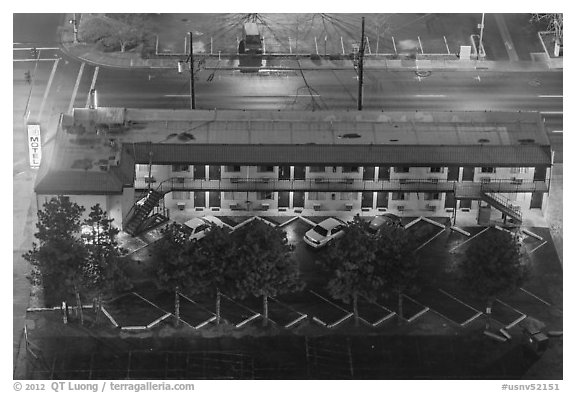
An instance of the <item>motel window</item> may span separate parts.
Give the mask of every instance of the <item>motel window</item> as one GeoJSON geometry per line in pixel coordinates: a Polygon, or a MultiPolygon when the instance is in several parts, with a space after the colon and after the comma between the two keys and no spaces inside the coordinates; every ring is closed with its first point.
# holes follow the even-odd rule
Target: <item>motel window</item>
{"type": "Polygon", "coordinates": [[[224,192],[224,199],[227,200],[245,200],[246,198],[246,192],[241,192],[235,191],[237,192],[231,191],[227,191],[229,192],[224,192]]]}
{"type": "Polygon", "coordinates": [[[359,167],[357,166],[346,166],[342,167],[342,172],[344,173],[357,172],[359,171],[359,167]]]}
{"type": "Polygon", "coordinates": [[[172,165],[172,172],[188,172],[189,170],[189,165],[172,165]]]}
{"type": "Polygon", "coordinates": [[[358,198],[358,193],[354,192],[341,192],[340,195],[340,200],[357,200],[358,198]]]}
{"type": "Polygon", "coordinates": [[[310,172],[325,172],[325,167],[323,166],[310,166],[310,172]]]}
{"type": "Polygon", "coordinates": [[[495,168],[493,167],[482,167],[481,169],[481,173],[495,173],[495,168]]]}
{"type": "Polygon", "coordinates": [[[425,193],[424,198],[426,200],[439,200],[440,198],[440,194],[438,193],[425,193]]]}
{"type": "Polygon", "coordinates": [[[267,191],[263,192],[258,192],[258,200],[272,200],[273,198],[273,192],[267,191]]]}
{"type": "Polygon", "coordinates": [[[443,173],[443,167],[430,167],[430,173],[443,173]]]}
{"type": "Polygon", "coordinates": [[[226,172],[239,172],[241,171],[241,167],[239,166],[226,166],[225,169],[226,172]]]}
{"type": "Polygon", "coordinates": [[[401,192],[393,192],[392,195],[392,200],[405,200],[405,193],[401,192]]]}
{"type": "Polygon", "coordinates": [[[274,166],[258,166],[257,168],[257,172],[274,172],[274,166]]]}
{"type": "Polygon", "coordinates": [[[308,192],[308,200],[325,200],[326,198],[326,196],[324,192],[308,192]]]}
{"type": "Polygon", "coordinates": [[[515,174],[524,173],[528,173],[528,169],[530,168],[522,167],[517,167],[515,168],[510,168],[510,173],[515,174]]]}
{"type": "Polygon", "coordinates": [[[409,173],[410,169],[410,167],[406,166],[403,166],[399,167],[394,167],[394,172],[399,173],[409,173]]]}
{"type": "Polygon", "coordinates": [[[190,192],[188,191],[174,191],[173,190],[172,195],[173,200],[189,200],[190,198],[190,192]]]}

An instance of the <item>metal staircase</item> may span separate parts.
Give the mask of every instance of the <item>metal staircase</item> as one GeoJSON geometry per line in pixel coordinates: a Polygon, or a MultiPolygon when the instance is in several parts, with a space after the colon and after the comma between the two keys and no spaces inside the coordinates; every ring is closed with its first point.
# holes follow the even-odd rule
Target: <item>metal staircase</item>
{"type": "Polygon", "coordinates": [[[136,202],[132,208],[128,216],[126,225],[124,227],[124,231],[133,236],[135,236],[140,233],[145,226],[144,224],[148,219],[149,215],[155,207],[159,206],[159,202],[165,194],[156,190],[149,190],[144,197],[136,202]]]}
{"type": "Polygon", "coordinates": [[[514,220],[519,224],[522,222],[522,215],[521,210],[518,206],[514,206],[511,201],[503,196],[496,193],[490,192],[482,192],[482,200],[486,202],[498,210],[504,213],[510,217],[514,220]]]}

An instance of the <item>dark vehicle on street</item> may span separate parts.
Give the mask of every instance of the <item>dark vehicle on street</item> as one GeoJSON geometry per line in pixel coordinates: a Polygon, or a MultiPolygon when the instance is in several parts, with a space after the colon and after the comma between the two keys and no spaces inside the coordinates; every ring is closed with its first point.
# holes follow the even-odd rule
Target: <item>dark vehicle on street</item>
{"type": "Polygon", "coordinates": [[[262,40],[256,23],[245,23],[243,26],[242,36],[244,45],[244,54],[262,54],[262,40]]]}

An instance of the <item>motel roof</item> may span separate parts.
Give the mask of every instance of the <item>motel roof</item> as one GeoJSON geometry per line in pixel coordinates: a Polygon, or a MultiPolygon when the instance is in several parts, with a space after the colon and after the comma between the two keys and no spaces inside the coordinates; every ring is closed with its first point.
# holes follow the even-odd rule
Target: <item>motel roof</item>
{"type": "Polygon", "coordinates": [[[122,193],[122,188],[134,184],[134,164],[169,165],[173,164],[234,165],[259,165],[458,166],[489,166],[514,167],[551,165],[550,144],[538,113],[532,112],[387,112],[367,111],[339,112],[204,110],[157,110],[114,108],[75,109],[71,116],[63,115],[52,153],[43,160],[35,192],[44,194],[67,193],[97,194],[122,193]]]}

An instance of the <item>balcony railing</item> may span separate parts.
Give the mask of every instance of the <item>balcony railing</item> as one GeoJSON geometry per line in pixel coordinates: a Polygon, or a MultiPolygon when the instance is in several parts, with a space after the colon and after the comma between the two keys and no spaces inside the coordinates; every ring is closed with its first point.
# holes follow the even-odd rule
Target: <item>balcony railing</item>
{"type": "MultiPolygon", "coordinates": [[[[404,179],[369,181],[358,179],[342,178],[338,179],[316,178],[301,180],[291,179],[287,180],[271,178],[245,178],[235,177],[216,180],[194,179],[170,178],[158,183],[152,183],[152,188],[164,193],[172,191],[298,191],[333,192],[391,191],[402,192],[457,192],[466,189],[470,193],[470,197],[480,197],[480,192],[533,192],[537,191],[548,192],[549,181],[516,182],[510,179],[493,179],[488,183],[484,182],[460,181],[436,179],[404,179]]],[[[135,189],[146,189],[149,185],[142,179],[137,179],[135,183],[135,189]]]]}

